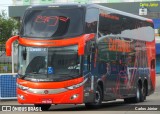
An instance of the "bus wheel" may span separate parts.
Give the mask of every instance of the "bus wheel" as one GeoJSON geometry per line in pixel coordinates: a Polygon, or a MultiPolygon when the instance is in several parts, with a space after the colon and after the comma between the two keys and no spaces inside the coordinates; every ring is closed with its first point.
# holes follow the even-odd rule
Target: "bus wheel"
{"type": "Polygon", "coordinates": [[[145,99],[146,101],[147,90],[147,86],[144,82],[142,89],[142,96],[140,100],[142,103],[145,99]]]}
{"type": "Polygon", "coordinates": [[[51,108],[51,104],[34,104],[35,107],[40,107],[42,111],[45,111],[49,110],[50,106],[51,108]]]}
{"type": "Polygon", "coordinates": [[[102,90],[100,86],[97,86],[97,88],[95,94],[95,98],[93,103],[87,103],[84,105],[88,108],[99,108],[101,106],[102,102],[102,98],[103,98],[102,94],[102,90]]]}
{"type": "Polygon", "coordinates": [[[143,98],[142,99],[143,95],[143,92],[141,87],[139,83],[137,85],[136,91],[136,95],[133,99],[133,102],[137,103],[141,101],[143,98]]]}
{"type": "Polygon", "coordinates": [[[124,101],[126,103],[137,103],[141,101],[139,100],[141,100],[143,95],[142,94],[142,89],[139,83],[138,82],[136,89],[136,96],[134,97],[129,98],[125,98],[124,101]]]}

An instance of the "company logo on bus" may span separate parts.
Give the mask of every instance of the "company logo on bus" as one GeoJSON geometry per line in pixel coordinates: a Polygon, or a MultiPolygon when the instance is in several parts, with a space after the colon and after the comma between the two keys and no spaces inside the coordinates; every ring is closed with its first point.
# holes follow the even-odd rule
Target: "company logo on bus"
{"type": "Polygon", "coordinates": [[[50,92],[48,90],[44,90],[44,94],[48,94],[50,92]]]}

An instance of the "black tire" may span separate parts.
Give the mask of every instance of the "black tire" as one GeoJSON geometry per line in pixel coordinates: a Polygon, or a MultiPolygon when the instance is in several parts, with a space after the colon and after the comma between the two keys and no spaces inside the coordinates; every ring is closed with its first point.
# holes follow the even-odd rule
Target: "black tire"
{"type": "Polygon", "coordinates": [[[96,93],[95,94],[95,98],[93,103],[85,103],[86,108],[98,108],[102,105],[102,101],[103,95],[102,94],[102,90],[100,86],[97,86],[96,93]]]}
{"type": "Polygon", "coordinates": [[[141,98],[142,96],[142,90],[139,83],[137,85],[136,91],[136,95],[133,99],[133,102],[137,103],[141,101],[139,100],[143,98],[141,98]]]}
{"type": "Polygon", "coordinates": [[[143,95],[142,92],[143,94],[142,89],[139,83],[138,82],[136,89],[136,96],[134,97],[129,98],[125,98],[124,101],[126,103],[137,103],[141,101],[144,101],[143,95]]]}
{"type": "Polygon", "coordinates": [[[146,100],[147,92],[147,86],[144,82],[142,89],[142,99],[139,101],[144,102],[142,101],[146,100]]]}
{"type": "Polygon", "coordinates": [[[41,107],[42,112],[43,111],[45,111],[49,110],[50,106],[51,108],[51,104],[34,104],[35,107],[41,107]]]}

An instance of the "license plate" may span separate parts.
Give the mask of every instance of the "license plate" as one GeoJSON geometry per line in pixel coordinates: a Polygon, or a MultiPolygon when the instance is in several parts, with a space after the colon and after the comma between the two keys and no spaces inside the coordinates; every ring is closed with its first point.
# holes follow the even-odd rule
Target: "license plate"
{"type": "Polygon", "coordinates": [[[47,104],[51,104],[52,103],[52,99],[42,99],[42,103],[47,104]]]}

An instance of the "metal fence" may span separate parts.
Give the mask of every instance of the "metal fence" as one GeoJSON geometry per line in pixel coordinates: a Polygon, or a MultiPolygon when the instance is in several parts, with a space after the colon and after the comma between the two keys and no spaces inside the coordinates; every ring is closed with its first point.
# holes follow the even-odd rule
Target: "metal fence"
{"type": "Polygon", "coordinates": [[[7,57],[6,54],[5,48],[5,44],[0,44],[0,100],[3,99],[15,99],[17,98],[16,91],[16,87],[17,71],[17,47],[14,43],[12,51],[12,55],[11,57],[7,57]]]}
{"type": "Polygon", "coordinates": [[[0,74],[0,100],[3,99],[17,99],[16,90],[16,84],[17,74],[10,73],[12,74],[0,74]]]}
{"type": "Polygon", "coordinates": [[[12,57],[7,57],[5,51],[5,44],[0,44],[0,74],[3,73],[13,73],[17,72],[17,48],[15,43],[13,46],[14,47],[13,50],[14,51],[12,57]]]}
{"type": "Polygon", "coordinates": [[[7,57],[5,54],[5,45],[4,44],[0,44],[0,73],[11,73],[12,71],[12,64],[11,57],[7,57]]]}

